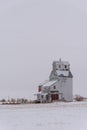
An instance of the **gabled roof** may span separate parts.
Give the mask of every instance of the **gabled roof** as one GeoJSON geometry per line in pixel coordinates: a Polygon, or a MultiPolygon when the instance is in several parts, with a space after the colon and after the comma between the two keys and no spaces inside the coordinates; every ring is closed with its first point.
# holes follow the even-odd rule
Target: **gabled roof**
{"type": "Polygon", "coordinates": [[[69,76],[69,71],[66,71],[62,70],[64,71],[60,70],[62,71],[58,70],[56,71],[58,76],[62,75],[65,76],[69,76]]]}
{"type": "Polygon", "coordinates": [[[70,65],[68,61],[55,61],[52,63],[61,64],[59,63],[63,64],[70,65]]]}
{"type": "Polygon", "coordinates": [[[49,80],[45,80],[45,81],[39,84],[39,86],[42,86],[48,82],[49,82],[49,80]]]}
{"type": "Polygon", "coordinates": [[[57,81],[58,80],[54,80],[50,81],[43,85],[43,87],[49,87],[56,83],[57,81]]]}
{"type": "Polygon", "coordinates": [[[59,77],[66,77],[73,78],[73,76],[70,70],[69,73],[69,74],[65,76],[64,74],[60,74],[59,77]]]}

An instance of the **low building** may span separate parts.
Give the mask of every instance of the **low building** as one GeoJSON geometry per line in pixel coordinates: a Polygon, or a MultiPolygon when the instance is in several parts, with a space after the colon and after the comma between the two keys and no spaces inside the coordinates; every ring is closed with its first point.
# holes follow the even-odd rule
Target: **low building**
{"type": "Polygon", "coordinates": [[[69,62],[63,61],[61,61],[61,59],[58,61],[54,61],[53,63],[53,67],[51,73],[49,77],[49,80],[46,81],[38,86],[37,100],[40,102],[48,102],[59,101],[63,101],[72,102],[73,100],[73,76],[70,70],[70,66],[69,62]]]}

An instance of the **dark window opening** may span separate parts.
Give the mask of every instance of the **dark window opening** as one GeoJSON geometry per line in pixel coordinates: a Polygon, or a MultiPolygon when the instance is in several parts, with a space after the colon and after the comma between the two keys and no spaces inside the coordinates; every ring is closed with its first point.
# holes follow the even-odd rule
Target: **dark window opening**
{"type": "Polygon", "coordinates": [[[67,65],[65,65],[65,68],[67,68],[67,65]]]}
{"type": "Polygon", "coordinates": [[[44,97],[42,94],[41,96],[42,100],[44,97]]]}
{"type": "Polygon", "coordinates": [[[55,89],[56,89],[56,86],[52,87],[55,89]]]}
{"type": "Polygon", "coordinates": [[[47,94],[46,96],[46,100],[50,99],[49,98],[47,94]]]}
{"type": "Polygon", "coordinates": [[[41,92],[42,88],[42,86],[39,86],[38,88],[38,92],[41,92]]]}
{"type": "Polygon", "coordinates": [[[59,65],[59,68],[61,68],[61,65],[59,65]]]}

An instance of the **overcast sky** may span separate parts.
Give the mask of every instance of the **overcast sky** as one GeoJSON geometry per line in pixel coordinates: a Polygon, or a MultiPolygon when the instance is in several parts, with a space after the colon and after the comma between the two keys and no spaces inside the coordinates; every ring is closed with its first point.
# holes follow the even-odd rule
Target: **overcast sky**
{"type": "Polygon", "coordinates": [[[60,58],[65,61],[69,61],[71,66],[71,70],[74,77],[74,94],[79,94],[87,96],[87,39],[87,0],[14,0],[0,0],[0,98],[6,97],[26,97],[31,98],[36,91],[37,91],[37,87],[40,83],[49,78],[50,73],[52,69],[52,62],[60,58]]]}

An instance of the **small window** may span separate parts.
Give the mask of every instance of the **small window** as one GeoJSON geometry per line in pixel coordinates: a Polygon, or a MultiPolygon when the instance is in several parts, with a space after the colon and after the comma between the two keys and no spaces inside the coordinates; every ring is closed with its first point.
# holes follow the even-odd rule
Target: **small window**
{"type": "Polygon", "coordinates": [[[42,94],[41,96],[42,100],[44,97],[42,94]]]}
{"type": "Polygon", "coordinates": [[[55,89],[56,89],[56,86],[52,87],[55,89]]]}
{"type": "Polygon", "coordinates": [[[65,65],[65,70],[67,67],[67,65],[65,65]]]}
{"type": "Polygon", "coordinates": [[[59,65],[59,68],[61,68],[61,65],[59,65]]]}

